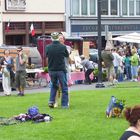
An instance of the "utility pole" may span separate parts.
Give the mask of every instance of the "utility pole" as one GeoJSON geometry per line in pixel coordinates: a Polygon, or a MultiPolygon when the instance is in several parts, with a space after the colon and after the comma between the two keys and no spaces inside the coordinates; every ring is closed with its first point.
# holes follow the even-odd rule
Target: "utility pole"
{"type": "Polygon", "coordinates": [[[101,22],[101,0],[98,0],[98,58],[99,56],[98,63],[98,82],[95,87],[98,88],[102,88],[106,86],[102,83],[102,62],[101,58],[102,44],[102,38],[101,33],[102,29],[101,22]]]}

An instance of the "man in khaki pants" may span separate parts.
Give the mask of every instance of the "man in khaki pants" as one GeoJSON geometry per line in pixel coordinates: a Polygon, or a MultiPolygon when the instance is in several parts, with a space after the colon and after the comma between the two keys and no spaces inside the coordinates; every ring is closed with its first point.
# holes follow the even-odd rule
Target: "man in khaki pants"
{"type": "Polygon", "coordinates": [[[18,95],[20,96],[24,96],[24,89],[26,85],[26,67],[27,57],[23,52],[23,48],[22,47],[18,47],[17,50],[16,65],[16,73],[15,77],[16,81],[16,87],[17,87],[19,92],[18,95]]]}

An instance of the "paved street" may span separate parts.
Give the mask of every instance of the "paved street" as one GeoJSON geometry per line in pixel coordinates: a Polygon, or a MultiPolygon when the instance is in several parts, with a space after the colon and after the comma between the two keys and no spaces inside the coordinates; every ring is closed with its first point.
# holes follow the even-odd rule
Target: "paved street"
{"type": "MultiPolygon", "coordinates": [[[[92,83],[91,85],[80,84],[76,84],[72,86],[69,88],[71,91],[84,90],[93,90],[98,88],[95,88],[96,83],[92,83]]],[[[25,93],[26,94],[31,93],[29,94],[36,93],[47,93],[51,90],[50,89],[47,85],[47,87],[39,87],[35,86],[37,87],[30,87],[26,88],[25,93]]],[[[12,91],[12,94],[17,94],[17,91],[12,91]]],[[[0,96],[3,96],[4,95],[3,92],[0,92],[0,96]]],[[[107,82],[103,83],[105,84],[106,87],[108,83],[107,82]]]]}

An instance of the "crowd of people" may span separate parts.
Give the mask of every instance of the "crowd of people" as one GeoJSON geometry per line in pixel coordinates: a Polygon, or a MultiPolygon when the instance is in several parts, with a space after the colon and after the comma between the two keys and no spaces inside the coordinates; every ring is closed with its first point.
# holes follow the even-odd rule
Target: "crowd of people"
{"type": "Polygon", "coordinates": [[[120,45],[117,49],[117,47],[111,48],[107,46],[106,46],[105,50],[102,51],[102,57],[104,64],[104,65],[107,69],[108,77],[108,81],[110,81],[112,85],[113,84],[117,82],[120,82],[124,80],[128,80],[137,82],[139,80],[140,74],[139,61],[140,63],[140,54],[138,52],[138,48],[137,48],[134,46],[130,46],[120,47],[120,45]]]}

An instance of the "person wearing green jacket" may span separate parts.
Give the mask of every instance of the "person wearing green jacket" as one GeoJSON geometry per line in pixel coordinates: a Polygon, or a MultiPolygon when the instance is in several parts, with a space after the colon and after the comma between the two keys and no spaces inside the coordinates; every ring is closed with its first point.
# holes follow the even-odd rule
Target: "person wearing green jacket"
{"type": "Polygon", "coordinates": [[[137,80],[138,76],[138,68],[139,62],[139,58],[138,54],[137,54],[135,49],[132,49],[132,55],[130,61],[131,59],[131,68],[132,80],[130,81],[139,81],[137,80]]]}

